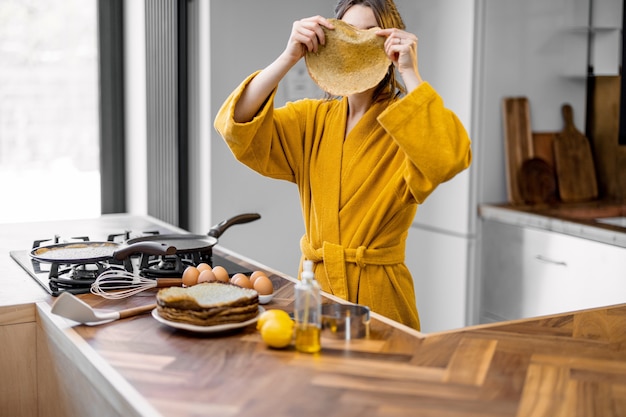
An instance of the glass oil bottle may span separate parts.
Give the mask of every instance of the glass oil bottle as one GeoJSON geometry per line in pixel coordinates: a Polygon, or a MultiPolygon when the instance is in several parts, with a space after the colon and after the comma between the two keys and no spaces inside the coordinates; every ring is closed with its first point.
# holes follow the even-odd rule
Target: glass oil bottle
{"type": "Polygon", "coordinates": [[[295,346],[298,351],[309,353],[315,353],[321,350],[320,336],[321,330],[321,297],[319,284],[317,282],[313,270],[313,262],[309,260],[305,260],[303,264],[303,269],[300,282],[295,285],[295,346]]]}

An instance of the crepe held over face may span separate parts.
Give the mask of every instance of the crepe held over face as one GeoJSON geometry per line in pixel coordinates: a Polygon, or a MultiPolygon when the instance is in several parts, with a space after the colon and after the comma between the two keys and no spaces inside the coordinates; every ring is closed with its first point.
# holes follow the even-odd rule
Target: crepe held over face
{"type": "Polygon", "coordinates": [[[323,27],[325,34],[325,45],[319,45],[317,53],[307,52],[305,58],[308,71],[312,79],[325,91],[333,95],[344,96],[365,91],[377,85],[385,76],[391,63],[384,50],[384,37],[375,35],[377,28],[365,30],[360,30],[340,20],[334,19],[329,19],[336,29],[332,30],[323,27]]]}

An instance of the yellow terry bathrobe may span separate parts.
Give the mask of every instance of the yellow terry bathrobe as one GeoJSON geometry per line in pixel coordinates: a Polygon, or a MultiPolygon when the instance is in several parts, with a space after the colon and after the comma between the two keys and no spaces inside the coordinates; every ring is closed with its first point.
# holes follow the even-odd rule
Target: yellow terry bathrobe
{"type": "Polygon", "coordinates": [[[372,310],[416,329],[420,328],[412,277],[404,262],[406,238],[417,208],[435,188],[469,166],[471,159],[470,140],[464,128],[455,115],[444,107],[442,99],[428,83],[423,83],[415,90],[390,104],[382,102],[374,104],[344,139],[348,108],[347,99],[327,100],[306,99],[290,103],[281,108],[274,108],[274,91],[254,119],[247,123],[236,123],[233,118],[235,104],[255,73],[246,79],[227,99],[218,113],[214,124],[237,159],[262,175],[292,182],[298,186],[306,232],[300,242],[303,258],[315,261],[315,273],[322,290],[352,302],[369,306],[372,310]]]}

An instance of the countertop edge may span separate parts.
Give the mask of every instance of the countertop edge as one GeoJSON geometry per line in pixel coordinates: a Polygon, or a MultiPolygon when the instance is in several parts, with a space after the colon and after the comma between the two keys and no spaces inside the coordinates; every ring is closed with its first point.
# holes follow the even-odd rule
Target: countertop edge
{"type": "Polygon", "coordinates": [[[492,220],[520,227],[529,227],[556,232],[572,236],[607,244],[626,248],[626,233],[621,233],[610,228],[585,222],[559,218],[538,214],[516,209],[513,207],[508,207],[489,204],[484,204],[478,206],[478,212],[480,217],[485,220],[492,220]]]}
{"type": "Polygon", "coordinates": [[[46,301],[36,303],[37,319],[44,331],[49,341],[62,348],[64,354],[72,358],[76,368],[83,374],[115,409],[117,413],[128,417],[137,416],[151,416],[158,417],[163,416],[144,397],[81,337],[74,331],[72,322],[57,315],[51,313],[51,307],[46,301]]]}

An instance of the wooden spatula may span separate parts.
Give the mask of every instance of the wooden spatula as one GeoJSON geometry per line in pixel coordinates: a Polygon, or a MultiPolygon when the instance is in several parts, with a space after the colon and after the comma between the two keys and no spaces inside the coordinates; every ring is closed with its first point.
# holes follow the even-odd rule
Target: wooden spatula
{"type": "Polygon", "coordinates": [[[573,120],[573,111],[571,105],[563,104],[562,109],[564,124],[563,130],[554,138],[554,154],[560,199],[564,202],[575,202],[592,200],[598,198],[598,191],[595,168],[589,141],[586,136],[576,129],[573,120]]]}

